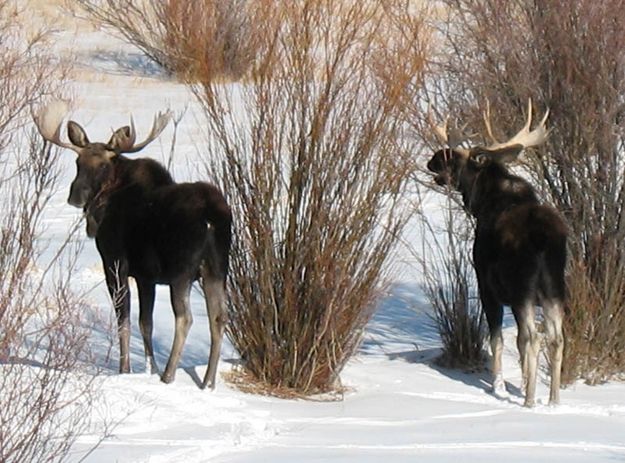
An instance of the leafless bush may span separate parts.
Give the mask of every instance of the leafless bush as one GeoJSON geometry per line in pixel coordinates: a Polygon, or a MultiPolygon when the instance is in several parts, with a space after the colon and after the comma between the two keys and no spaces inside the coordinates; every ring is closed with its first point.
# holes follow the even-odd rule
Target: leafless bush
{"type": "Polygon", "coordinates": [[[259,48],[246,85],[221,85],[210,80],[192,87],[206,114],[211,158],[206,159],[207,170],[223,188],[233,209],[235,242],[231,263],[229,336],[243,359],[245,369],[261,382],[309,394],[333,388],[342,368],[360,342],[364,328],[376,304],[387,257],[408,217],[403,195],[410,168],[406,160],[409,141],[403,137],[403,104],[420,81],[425,55],[425,32],[419,12],[412,12],[407,2],[366,2],[304,0],[299,2],[254,2],[252,14],[264,26],[254,32],[259,48]]]}
{"type": "Polygon", "coordinates": [[[84,412],[91,399],[93,375],[84,375],[83,363],[87,354],[87,331],[81,319],[85,305],[69,288],[73,265],[69,241],[44,255],[44,244],[40,237],[44,209],[54,190],[57,177],[55,153],[42,146],[38,136],[23,127],[30,119],[29,106],[50,92],[58,90],[63,68],[48,56],[44,33],[26,37],[19,25],[20,12],[14,2],[0,0],[0,194],[2,198],[0,202],[0,462],[59,461],[65,456],[77,433],[86,423],[88,415],[84,412]]]}
{"type": "Polygon", "coordinates": [[[113,29],[127,41],[141,49],[146,55],[172,73],[185,80],[240,79],[248,69],[255,54],[255,39],[250,30],[252,17],[248,13],[248,0],[157,0],[153,1],[119,0],[76,0],[77,4],[85,11],[90,19],[113,29]]]}
{"type": "Polygon", "coordinates": [[[625,150],[625,31],[624,1],[554,0],[500,2],[493,0],[445,0],[440,23],[441,55],[436,63],[428,97],[436,99],[454,115],[476,127],[480,125],[485,102],[489,100],[493,120],[498,120],[495,136],[511,131],[528,98],[551,110],[549,121],[552,129],[548,144],[529,157],[525,167],[543,193],[564,213],[571,230],[566,327],[567,345],[565,353],[564,377],[569,381],[580,376],[595,384],[625,370],[625,358],[622,354],[625,335],[625,287],[624,209],[625,184],[622,176],[625,150]]]}
{"type": "MultiPolygon", "coordinates": [[[[32,134],[31,144],[26,143],[15,154],[16,167],[10,179],[4,178],[2,190],[2,255],[0,259],[0,327],[2,334],[0,346],[0,460],[9,462],[34,461],[62,461],[78,433],[88,424],[89,413],[85,413],[93,399],[92,384],[95,376],[88,372],[88,326],[84,318],[86,304],[69,289],[73,266],[70,253],[62,252],[49,260],[43,258],[39,235],[42,225],[42,214],[55,182],[55,157],[48,148],[42,148],[37,135],[32,134]]],[[[15,143],[22,138],[16,135],[15,143]]]]}
{"type": "Polygon", "coordinates": [[[486,333],[471,256],[472,225],[454,201],[448,196],[444,218],[441,230],[434,224],[431,217],[422,216],[422,240],[420,252],[416,253],[423,273],[425,295],[432,305],[434,312],[433,318],[443,345],[443,352],[439,361],[443,366],[470,369],[484,367],[486,333]]]}

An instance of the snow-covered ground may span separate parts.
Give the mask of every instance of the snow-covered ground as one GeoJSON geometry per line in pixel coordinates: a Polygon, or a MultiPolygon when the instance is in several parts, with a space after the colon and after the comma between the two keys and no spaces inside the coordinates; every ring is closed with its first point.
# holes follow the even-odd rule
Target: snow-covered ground
{"type": "MultiPolygon", "coordinates": [[[[612,383],[593,388],[580,384],[562,391],[562,405],[554,408],[544,405],[548,394],[545,372],[541,371],[536,408],[529,410],[521,407],[520,374],[514,340],[516,330],[511,317],[506,317],[504,370],[510,395],[503,399],[489,395],[487,373],[467,373],[440,368],[433,362],[441,344],[428,316],[428,307],[419,288],[418,274],[408,255],[398,267],[397,277],[368,328],[363,345],[344,370],[342,380],[347,389],[341,401],[289,400],[245,394],[220,380],[214,393],[197,389],[196,380],[204,374],[209,346],[206,313],[199,292],[192,294],[194,320],[174,384],[166,385],[146,372],[137,321],[137,302],[133,299],[132,374],[119,376],[114,361],[101,377],[92,433],[81,436],[70,454],[70,461],[78,461],[98,442],[98,448],[87,456],[86,462],[151,462],[352,461],[356,462],[401,461],[467,461],[494,462],[563,461],[572,462],[625,460],[625,384],[612,383]],[[99,443],[105,423],[108,427],[106,439],[99,443]]],[[[147,133],[154,113],[169,107],[177,111],[189,107],[177,133],[175,176],[179,181],[200,176],[188,167],[202,152],[201,119],[194,110],[193,98],[183,86],[162,76],[137,53],[102,33],[82,30],[79,37],[67,32],[59,36],[59,50],[76,52],[81,70],[71,84],[75,110],[71,117],[83,125],[92,140],[107,140],[113,128],[126,124],[131,112],[137,124],[138,138],[147,133]]],[[[61,191],[54,198],[47,213],[47,239],[60,241],[80,212],[65,203],[70,181],[74,174],[73,153],[67,152],[63,159],[65,175],[61,191]]],[[[105,315],[111,312],[95,245],[80,231],[85,244],[79,263],[79,285],[90,289],[88,297],[105,315]]],[[[155,316],[155,346],[159,365],[165,364],[173,336],[173,319],[165,287],[157,293],[155,316]]],[[[141,154],[166,160],[172,136],[171,127],[141,154]]],[[[225,345],[219,371],[229,371],[236,356],[231,346],[225,345]]],[[[106,325],[94,335],[94,340],[107,338],[106,325]]]]}

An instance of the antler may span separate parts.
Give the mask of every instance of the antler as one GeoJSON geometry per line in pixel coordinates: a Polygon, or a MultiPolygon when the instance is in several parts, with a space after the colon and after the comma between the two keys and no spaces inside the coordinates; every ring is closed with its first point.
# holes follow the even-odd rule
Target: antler
{"type": "Polygon", "coordinates": [[[525,148],[537,146],[545,142],[550,131],[544,126],[549,114],[549,108],[545,113],[540,123],[534,130],[530,130],[532,119],[532,101],[530,97],[528,101],[527,118],[526,124],[518,133],[508,140],[501,143],[496,140],[492,133],[490,122],[490,108],[488,102],[486,110],[483,115],[484,121],[486,126],[487,134],[494,143],[483,149],[490,151],[501,150],[515,145],[519,145],[525,148]]]}
{"type": "Polygon", "coordinates": [[[163,113],[159,112],[154,119],[151,131],[145,140],[139,144],[135,144],[136,136],[134,121],[131,115],[130,127],[125,127],[126,130],[121,130],[115,133],[112,141],[120,153],[134,153],[143,149],[160,135],[171,119],[171,111],[169,110],[163,113]]]}
{"type": "Polygon", "coordinates": [[[31,106],[31,113],[36,126],[38,130],[44,139],[49,142],[64,148],[70,149],[76,152],[80,152],[81,148],[71,143],[63,142],[60,137],[60,132],[63,119],[69,111],[69,106],[66,101],[57,99],[52,101],[45,106],[37,114],[31,106]]]}
{"type": "Polygon", "coordinates": [[[435,136],[441,144],[448,145],[448,133],[447,135],[448,127],[447,129],[448,124],[449,116],[446,117],[442,125],[438,125],[434,122],[432,113],[430,108],[428,108],[427,116],[429,124],[434,132],[435,136]]]}
{"type": "Polygon", "coordinates": [[[440,143],[449,147],[465,155],[468,155],[468,151],[459,146],[470,137],[463,132],[467,126],[466,124],[459,129],[453,128],[449,131],[448,126],[449,116],[446,117],[442,125],[438,125],[434,122],[431,110],[432,109],[428,108],[427,118],[430,125],[440,143]]]}

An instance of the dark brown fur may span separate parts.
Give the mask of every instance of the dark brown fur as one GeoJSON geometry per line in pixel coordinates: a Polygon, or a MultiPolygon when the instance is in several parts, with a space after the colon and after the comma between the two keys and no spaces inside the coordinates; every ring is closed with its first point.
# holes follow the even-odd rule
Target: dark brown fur
{"type": "MultiPolygon", "coordinates": [[[[71,186],[68,203],[85,209],[88,236],[94,237],[103,262],[107,284],[116,310],[120,340],[120,372],[129,373],[130,301],[128,278],[133,276],[137,285],[140,307],[140,324],[146,355],[153,372],[157,371],[152,344],[152,318],[156,284],[169,285],[176,322],[175,338],[167,365],[161,378],[165,382],[173,381],[176,369],[192,319],[189,304],[189,295],[192,283],[200,279],[206,300],[211,334],[211,349],[208,367],[202,385],[214,387],[220,348],[227,319],[225,300],[225,286],[231,237],[231,212],[223,196],[215,186],[202,182],[177,184],[162,165],[150,159],[128,159],[121,154],[114,135],[107,144],[89,142],[82,128],[71,121],[68,127],[69,137],[79,154],[77,162],[77,175],[71,186]]],[[[128,132],[128,128],[121,128],[115,134],[128,132]]]]}
{"type": "Polygon", "coordinates": [[[473,255],[482,304],[489,326],[493,356],[494,389],[502,389],[501,365],[503,305],[510,305],[519,328],[518,345],[522,360],[527,407],[534,403],[536,365],[540,341],[534,323],[534,306],[542,305],[552,365],[552,384],[550,398],[551,403],[558,403],[563,340],[562,322],[565,293],[564,271],[566,258],[567,229],[561,217],[553,208],[540,204],[531,185],[520,177],[511,175],[496,157],[474,150],[467,156],[448,148],[436,152],[428,164],[428,169],[436,174],[435,181],[440,185],[450,185],[461,193],[465,207],[477,219],[473,255]]]}

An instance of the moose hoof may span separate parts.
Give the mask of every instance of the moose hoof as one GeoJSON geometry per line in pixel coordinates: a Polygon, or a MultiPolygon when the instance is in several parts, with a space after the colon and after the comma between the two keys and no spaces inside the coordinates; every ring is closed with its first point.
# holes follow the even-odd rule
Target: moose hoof
{"type": "Polygon", "coordinates": [[[169,384],[173,382],[174,380],[174,375],[166,372],[161,377],[161,381],[166,384],[169,384]]]}
{"type": "Polygon", "coordinates": [[[201,385],[201,389],[207,389],[211,391],[214,391],[215,387],[215,382],[203,382],[201,385]]]}
{"type": "Polygon", "coordinates": [[[500,398],[504,398],[508,397],[508,391],[507,393],[505,382],[501,376],[498,376],[494,381],[492,387],[492,394],[497,397],[500,398]]]}
{"type": "Polygon", "coordinates": [[[535,400],[533,399],[528,399],[526,398],[523,406],[526,408],[533,408],[535,404],[535,400]]]}
{"type": "Polygon", "coordinates": [[[146,371],[149,371],[151,375],[155,375],[160,374],[160,369],[159,371],[158,367],[155,362],[148,359],[146,363],[146,371]]]}

